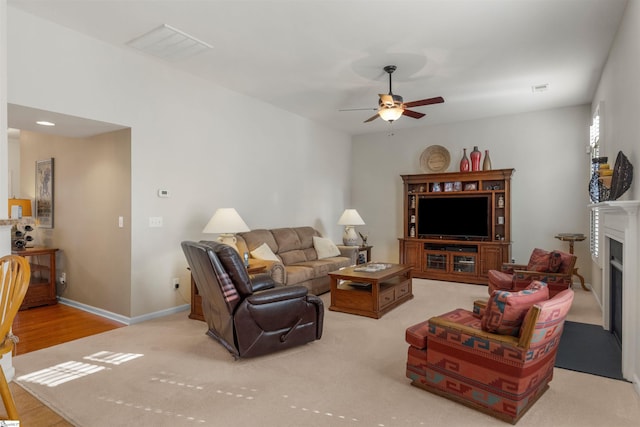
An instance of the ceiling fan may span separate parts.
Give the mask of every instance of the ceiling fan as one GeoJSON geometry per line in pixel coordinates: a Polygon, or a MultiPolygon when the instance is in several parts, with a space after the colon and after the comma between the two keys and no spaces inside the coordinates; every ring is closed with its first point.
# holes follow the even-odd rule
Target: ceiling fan
{"type": "Polygon", "coordinates": [[[370,122],[380,117],[389,122],[396,120],[402,115],[417,119],[425,116],[425,114],[407,109],[410,108],[440,103],[444,102],[443,97],[437,97],[404,103],[402,96],[393,94],[392,91],[392,73],[398,68],[394,65],[388,65],[384,67],[384,71],[388,73],[389,77],[389,94],[379,94],[378,111],[375,115],[364,121],[364,123],[370,122]]]}

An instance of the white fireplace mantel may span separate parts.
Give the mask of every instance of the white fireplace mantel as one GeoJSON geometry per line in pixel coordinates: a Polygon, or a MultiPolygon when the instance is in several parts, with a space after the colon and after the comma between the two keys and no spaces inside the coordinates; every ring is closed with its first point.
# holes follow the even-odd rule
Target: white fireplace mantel
{"type": "Polygon", "coordinates": [[[599,212],[600,224],[600,242],[603,256],[602,271],[602,293],[601,297],[603,312],[603,324],[605,328],[610,330],[610,281],[611,267],[609,262],[610,258],[610,239],[623,243],[622,314],[622,374],[625,379],[632,381],[636,384],[636,391],[640,380],[640,342],[637,338],[640,332],[640,317],[637,313],[640,308],[640,297],[638,268],[639,258],[639,237],[638,214],[640,210],[640,201],[610,201],[594,204],[589,207],[599,212]]]}

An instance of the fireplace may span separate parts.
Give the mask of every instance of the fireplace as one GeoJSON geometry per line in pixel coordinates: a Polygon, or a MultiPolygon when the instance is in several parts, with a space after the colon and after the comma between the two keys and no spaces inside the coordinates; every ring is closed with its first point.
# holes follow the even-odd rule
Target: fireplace
{"type": "Polygon", "coordinates": [[[623,244],[617,240],[609,239],[609,267],[610,311],[610,331],[614,336],[619,346],[622,347],[622,305],[623,261],[623,244]]]}
{"type": "Polygon", "coordinates": [[[635,362],[639,358],[638,348],[640,329],[640,323],[636,319],[635,311],[640,310],[638,305],[639,287],[639,271],[637,266],[639,242],[638,215],[640,201],[610,201],[592,205],[592,209],[597,209],[600,215],[601,229],[600,239],[603,251],[602,276],[602,295],[598,296],[602,304],[604,328],[612,332],[616,337],[622,348],[622,374],[625,379],[637,383],[640,379],[640,373],[634,372],[635,362]]]}

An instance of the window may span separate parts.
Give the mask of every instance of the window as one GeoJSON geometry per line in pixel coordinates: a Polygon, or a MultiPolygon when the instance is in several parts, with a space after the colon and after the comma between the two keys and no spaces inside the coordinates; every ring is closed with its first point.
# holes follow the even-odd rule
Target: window
{"type": "MultiPolygon", "coordinates": [[[[595,165],[591,160],[597,157],[600,157],[600,104],[595,110],[590,131],[590,171],[591,175],[597,171],[595,168],[599,167],[597,163],[595,165]]],[[[591,209],[590,220],[590,251],[593,258],[598,260],[599,254],[599,221],[600,223],[599,212],[597,209],[591,209]]]]}

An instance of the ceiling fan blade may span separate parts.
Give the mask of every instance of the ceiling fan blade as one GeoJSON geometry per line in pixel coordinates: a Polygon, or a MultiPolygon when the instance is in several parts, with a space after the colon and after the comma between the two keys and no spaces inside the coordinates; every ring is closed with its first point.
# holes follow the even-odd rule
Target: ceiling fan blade
{"type": "Polygon", "coordinates": [[[376,114],[375,115],[364,121],[364,123],[367,123],[372,121],[378,118],[379,116],[380,115],[376,114]]]}
{"type": "Polygon", "coordinates": [[[380,104],[384,105],[388,107],[393,107],[394,105],[394,100],[392,95],[390,94],[379,94],[380,100],[380,104]]]}
{"type": "Polygon", "coordinates": [[[371,111],[375,111],[378,109],[376,108],[350,108],[346,109],[341,109],[337,111],[366,111],[364,110],[371,111]]]}
{"type": "Polygon", "coordinates": [[[405,109],[404,109],[402,114],[406,116],[418,119],[425,116],[425,114],[423,113],[413,111],[405,109]]]}
{"type": "Polygon", "coordinates": [[[405,103],[405,107],[409,107],[408,108],[420,106],[429,105],[440,103],[444,103],[444,99],[441,97],[433,97],[435,98],[431,98],[415,101],[405,103]]]}

